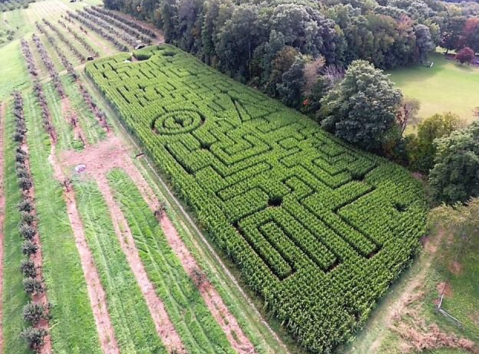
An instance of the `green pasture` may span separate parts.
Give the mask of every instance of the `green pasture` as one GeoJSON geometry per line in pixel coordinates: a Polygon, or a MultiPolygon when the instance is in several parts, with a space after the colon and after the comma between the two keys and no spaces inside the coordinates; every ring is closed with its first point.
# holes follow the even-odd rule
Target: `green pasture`
{"type": "Polygon", "coordinates": [[[444,55],[440,53],[436,53],[430,57],[430,61],[435,62],[431,68],[423,66],[417,66],[392,70],[388,72],[391,76],[391,80],[402,90],[405,96],[418,99],[421,103],[421,108],[419,114],[420,118],[423,119],[435,114],[450,111],[458,114],[461,118],[470,122],[474,120],[473,110],[479,106],[479,69],[468,65],[461,65],[452,60],[446,59],[444,55]]]}

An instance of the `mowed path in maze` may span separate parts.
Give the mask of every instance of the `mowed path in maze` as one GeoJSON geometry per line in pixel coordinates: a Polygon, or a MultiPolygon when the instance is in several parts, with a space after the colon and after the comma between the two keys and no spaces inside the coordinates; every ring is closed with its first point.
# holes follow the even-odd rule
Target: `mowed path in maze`
{"type": "Polygon", "coordinates": [[[129,53],[99,60],[85,66],[87,73],[119,113],[128,130],[134,134],[161,171],[168,176],[175,191],[186,201],[218,246],[237,263],[250,287],[264,299],[267,306],[302,344],[314,352],[330,350],[346,340],[364,323],[378,299],[409,262],[425,229],[426,206],[421,186],[407,171],[378,157],[355,150],[320,130],[314,122],[255,91],[239,84],[204,65],[191,56],[171,46],[143,49],[138,56],[141,60],[132,62],[129,53]]]}
{"type": "MultiPolygon", "coordinates": [[[[271,353],[275,352],[253,328],[263,325],[258,313],[239,322],[230,310],[232,296],[227,296],[230,303],[226,304],[209,278],[208,272],[196,257],[194,250],[188,248],[173,225],[169,215],[155,216],[160,201],[133,161],[136,151],[112,124],[112,114],[106,115],[81,75],[85,57],[95,51],[100,56],[117,52],[118,41],[131,50],[138,28],[115,42],[100,30],[87,29],[88,21],[94,23],[97,10],[83,13],[87,22],[79,22],[67,12],[72,7],[61,1],[46,1],[33,4],[25,13],[25,17],[36,38],[27,35],[22,43],[25,66],[26,119],[34,185],[39,192],[35,196],[42,217],[38,220],[44,255],[42,269],[52,307],[50,325],[51,345],[55,353],[245,353],[271,353]],[[131,201],[115,183],[126,183],[139,197],[131,201]],[[138,214],[132,214],[124,205],[134,202],[138,214]]],[[[1,332],[8,340],[2,354],[26,352],[26,346],[18,336],[25,325],[21,320],[22,305],[27,303],[12,293],[3,297],[1,305],[8,306],[15,302],[17,309],[8,308],[14,315],[7,330],[4,326],[6,318],[1,318],[1,332]]],[[[22,245],[8,240],[8,253],[19,253],[22,245]]],[[[8,135],[2,144],[9,145],[13,138],[8,135]]],[[[121,18],[115,17],[110,24],[119,25],[121,18]]],[[[18,283],[21,279],[9,279],[7,284],[18,283]]],[[[104,16],[96,26],[106,26],[104,16]]],[[[8,192],[5,202],[10,203],[13,196],[8,192]]],[[[7,263],[11,269],[20,265],[7,263]]]]}

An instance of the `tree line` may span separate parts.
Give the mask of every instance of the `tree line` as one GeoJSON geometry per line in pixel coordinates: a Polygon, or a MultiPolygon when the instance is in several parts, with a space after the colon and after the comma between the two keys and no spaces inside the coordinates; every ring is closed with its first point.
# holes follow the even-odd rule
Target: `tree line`
{"type": "MultiPolygon", "coordinates": [[[[446,156],[440,152],[449,149],[435,140],[448,137],[453,131],[463,127],[454,114],[435,115],[422,123],[417,136],[404,136],[406,126],[414,120],[419,108],[419,101],[405,97],[381,70],[416,64],[429,65],[428,55],[439,46],[459,54],[457,59],[462,62],[472,61],[479,50],[479,3],[448,4],[434,0],[327,0],[323,1],[297,0],[241,1],[223,0],[104,0],[105,8],[121,11],[154,24],[163,30],[166,41],[177,46],[239,81],[254,87],[317,120],[323,128],[344,140],[363,149],[385,156],[411,169],[428,175],[440,162],[438,156],[446,156]]],[[[431,173],[431,178],[442,179],[450,188],[450,192],[431,191],[435,201],[463,201],[478,194],[478,178],[469,180],[466,187],[464,180],[451,178],[443,171],[431,173]]],[[[472,168],[465,165],[474,162],[461,159],[463,166],[456,166],[456,173],[475,176],[479,166],[472,168]]],[[[431,188],[444,189],[444,184],[431,182],[431,188]]]]}

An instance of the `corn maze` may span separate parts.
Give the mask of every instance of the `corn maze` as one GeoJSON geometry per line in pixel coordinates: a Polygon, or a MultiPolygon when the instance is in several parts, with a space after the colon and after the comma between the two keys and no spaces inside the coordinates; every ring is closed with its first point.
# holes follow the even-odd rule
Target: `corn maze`
{"type": "Polygon", "coordinates": [[[139,141],[164,175],[168,177],[175,191],[191,208],[202,226],[218,246],[236,263],[248,285],[264,300],[265,305],[303,346],[315,353],[327,353],[346,341],[363,325],[374,305],[409,262],[425,229],[426,207],[421,187],[405,170],[378,157],[357,151],[320,130],[316,123],[257,92],[229,79],[170,45],[144,49],[135,55],[140,61],[132,60],[129,54],[121,54],[87,64],[86,71],[122,118],[124,124],[139,141]]]}

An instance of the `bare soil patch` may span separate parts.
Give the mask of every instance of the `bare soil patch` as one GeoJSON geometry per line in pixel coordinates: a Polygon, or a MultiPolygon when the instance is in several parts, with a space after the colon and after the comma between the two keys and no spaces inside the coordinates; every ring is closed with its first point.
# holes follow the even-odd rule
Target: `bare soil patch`
{"type": "Polygon", "coordinates": [[[445,297],[448,298],[452,298],[453,296],[453,291],[451,285],[446,282],[441,282],[437,284],[436,288],[438,292],[439,296],[441,296],[444,294],[445,297]]]}
{"type": "Polygon", "coordinates": [[[448,266],[449,271],[455,275],[460,275],[462,272],[462,265],[456,260],[455,260],[448,266]]]}

